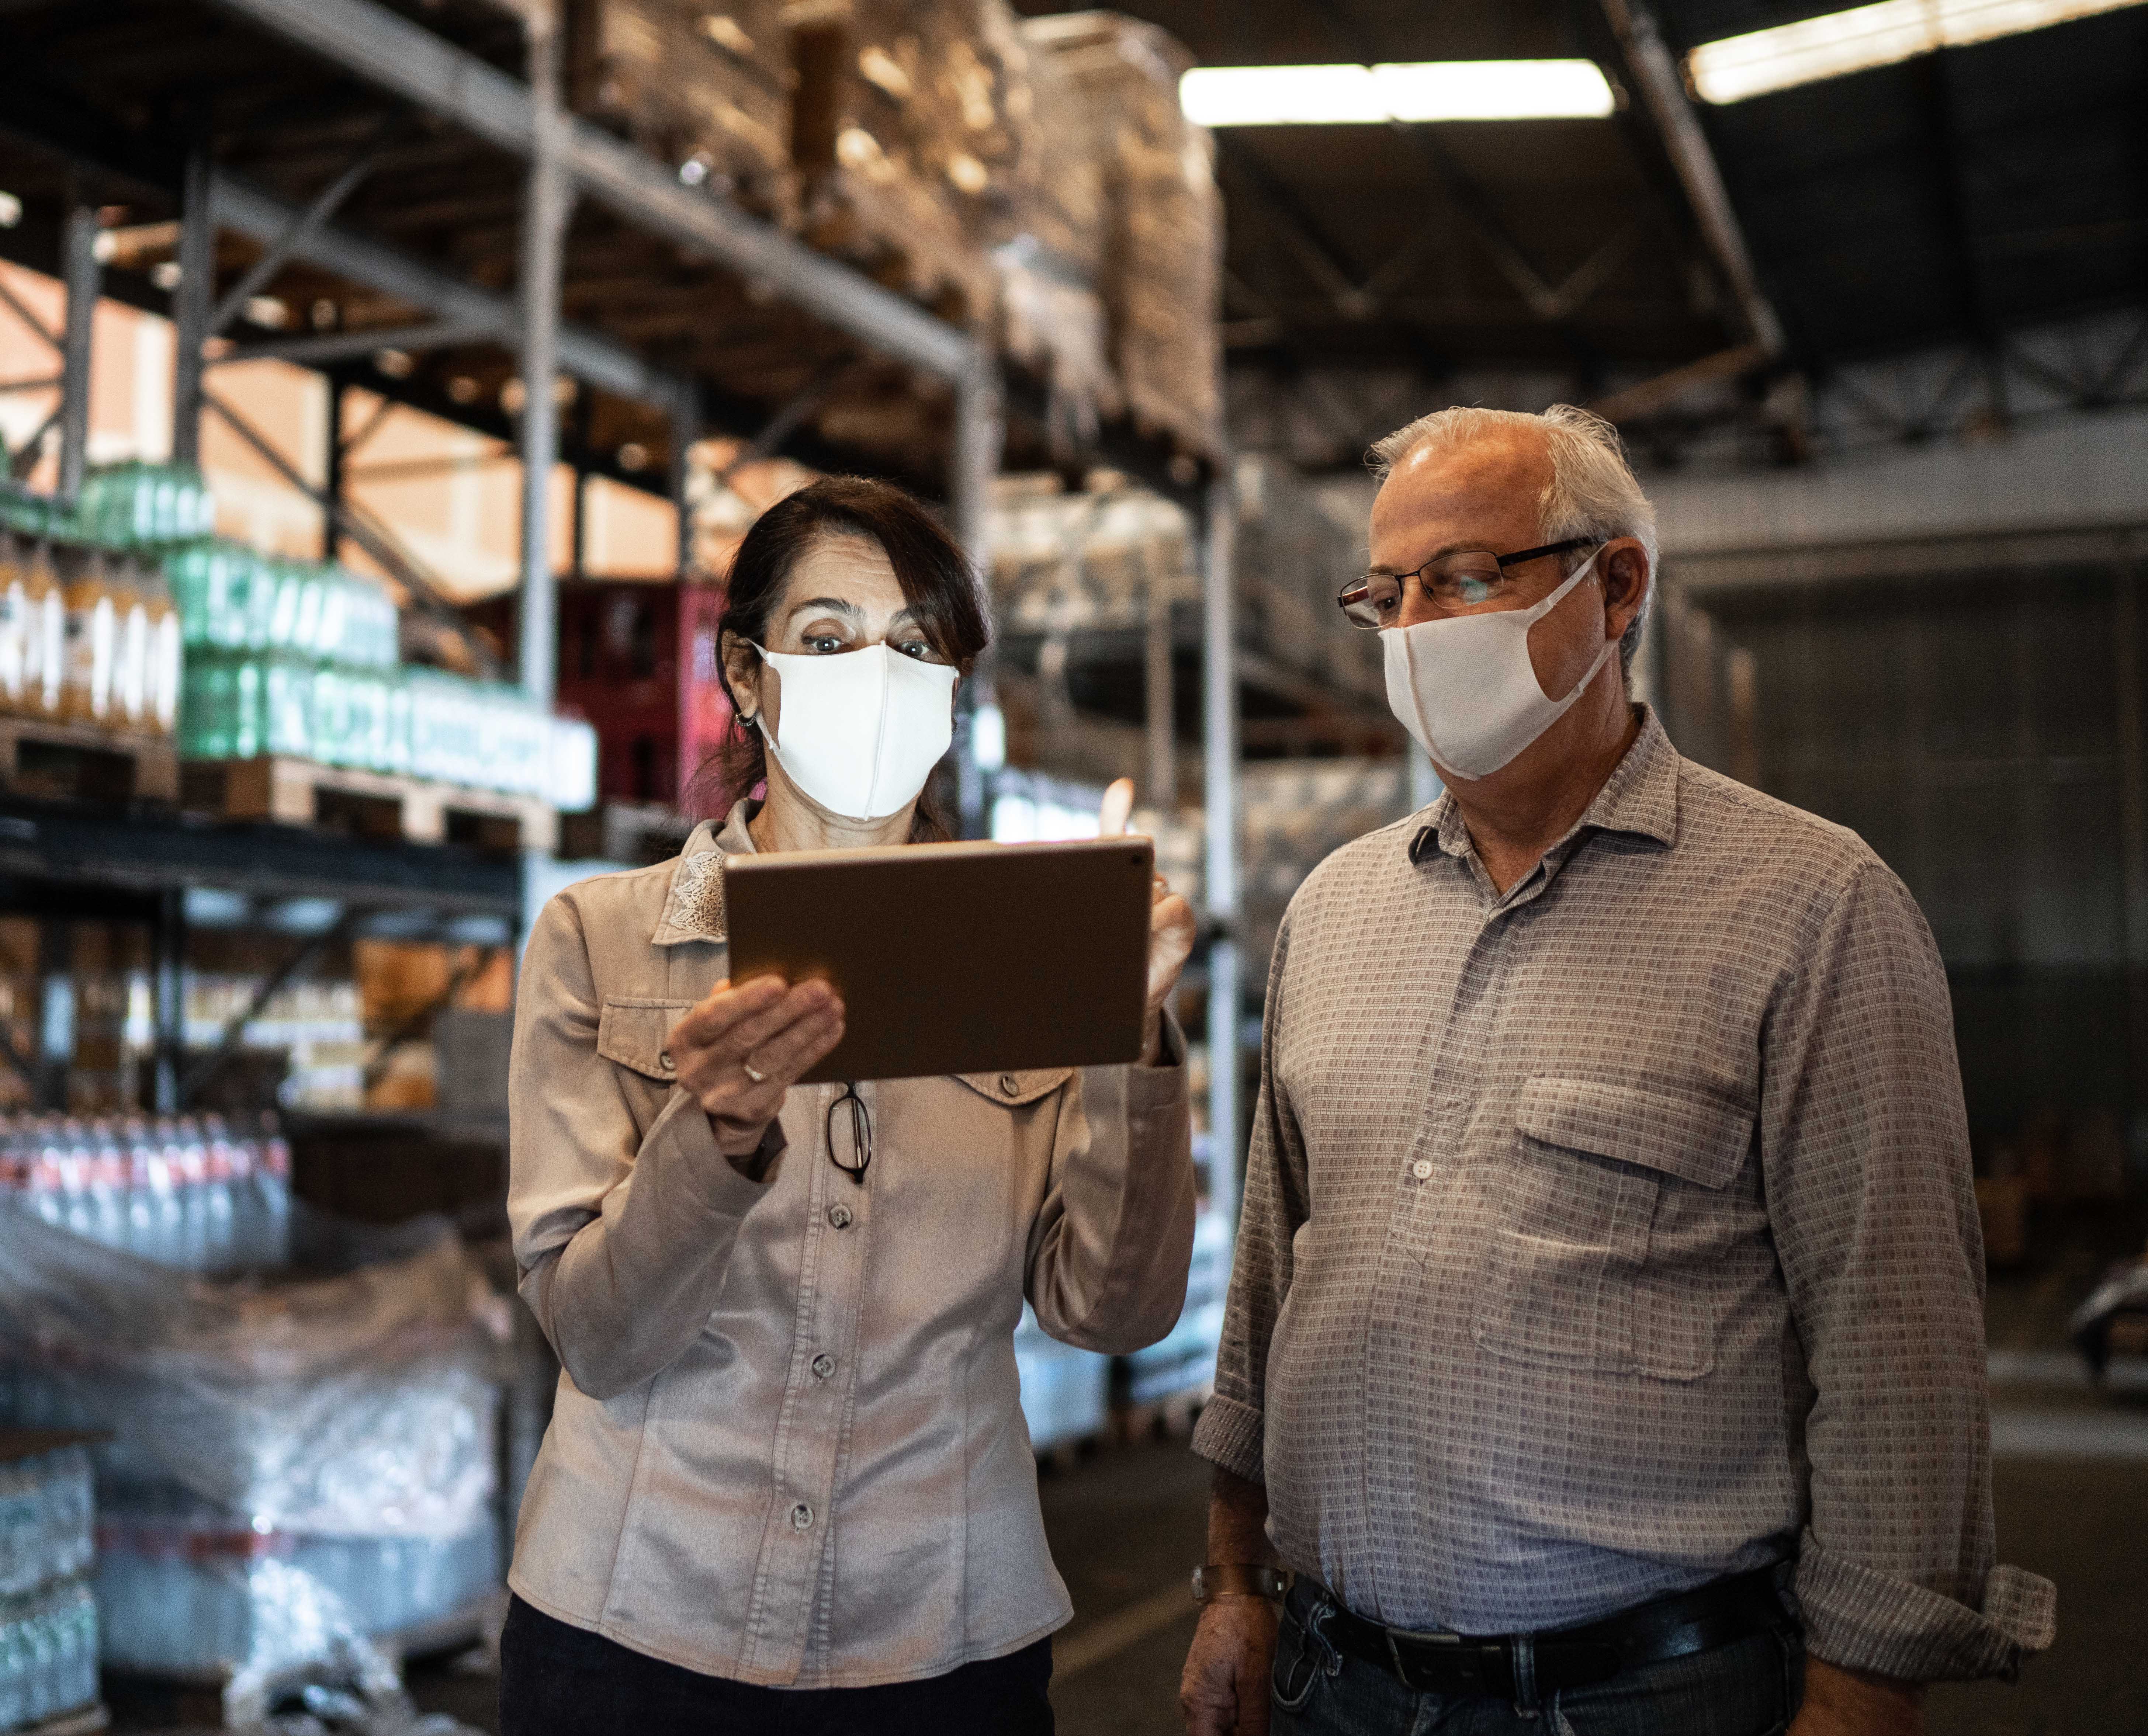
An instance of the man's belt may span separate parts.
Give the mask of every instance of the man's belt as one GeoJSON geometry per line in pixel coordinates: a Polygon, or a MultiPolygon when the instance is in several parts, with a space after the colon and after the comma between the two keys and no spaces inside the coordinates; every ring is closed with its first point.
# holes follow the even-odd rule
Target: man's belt
{"type": "Polygon", "coordinates": [[[1773,1567],[1716,1580],[1694,1590],[1660,1598],[1585,1625],[1523,1636],[1478,1637],[1443,1633],[1423,1633],[1388,1628],[1350,1613],[1311,1580],[1299,1579],[1290,1595],[1292,1610],[1308,1630],[1337,1650],[1385,1669],[1415,1693],[1513,1698],[1517,1693],[1516,1652],[1523,1640],[1533,1653],[1533,1678],[1538,1691],[1547,1693],[1600,1683],[1636,1667],[1707,1651],[1784,1625],[1789,1618],[1777,1587],[1777,1569],[1773,1567]]]}

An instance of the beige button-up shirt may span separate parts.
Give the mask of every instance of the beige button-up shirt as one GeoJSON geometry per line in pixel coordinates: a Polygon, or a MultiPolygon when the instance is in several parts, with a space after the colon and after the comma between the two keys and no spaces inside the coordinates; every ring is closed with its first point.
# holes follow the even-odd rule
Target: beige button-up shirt
{"type": "Polygon", "coordinates": [[[2051,1637],[2053,1588],[1995,1560],[1981,1310],[1981,1253],[1945,976],[1925,923],[1902,885],[1854,835],[1684,760],[1649,715],[1636,742],[1573,830],[1503,895],[1491,882],[1452,798],[1331,855],[1292,901],[1272,964],[1258,1110],[1216,1395],[1195,1436],[1197,1451],[1267,1487],[1272,1538],[1290,1565],[1320,1577],[1351,1609],[1394,1626],[1494,1634],[1561,1627],[1791,1555],[1808,1643],[1825,1661],[1914,1679],[2005,1673],[2051,1637]]]}
{"type": "Polygon", "coordinates": [[[523,1294],[564,1365],[555,1412],[521,1508],[510,1585],[540,1610],[654,1657],[751,1683],[853,1687],[926,1677],[1018,1649],[1065,1624],[1071,1608],[1044,1538],[1012,1340],[1026,1297],[1044,1330],[1067,1343],[1113,1352],[1155,1342],[1172,1328],[1183,1302],[1195,1207],[1185,1068],[1174,1065],[866,1082],[875,1152],[862,1186],[831,1162],[825,1123],[840,1086],[793,1088],[780,1114],[784,1149],[759,1182],[728,1163],[663,1046],[672,1025],[726,975],[722,857],[752,849],[741,805],[720,833],[700,827],[676,861],[580,883],[550,902],[534,926],[520,981],[512,1072],[510,1216],[523,1294]]]}

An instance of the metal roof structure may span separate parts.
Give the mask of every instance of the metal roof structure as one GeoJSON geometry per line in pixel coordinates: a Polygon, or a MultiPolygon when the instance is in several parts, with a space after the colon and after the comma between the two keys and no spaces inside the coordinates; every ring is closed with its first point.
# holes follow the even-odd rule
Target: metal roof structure
{"type": "MultiPolygon", "coordinates": [[[[1131,0],[1212,65],[1584,57],[1601,63],[1622,100],[1608,119],[1233,128],[1218,134],[1230,227],[1224,330],[1241,409],[1286,401],[1319,426],[1292,448],[1302,462],[1354,465],[1366,440],[1443,395],[1494,402],[1566,398],[1603,407],[1646,449],[1673,459],[1710,440],[1747,462],[1796,459],[1820,437],[1922,438],[1950,426],[2148,397],[2148,166],[2140,122],[2148,78],[2148,8],[2124,10],[1719,107],[1692,99],[1678,63],[1696,45],[1839,8],[1804,0],[1456,0],[1403,8],[1370,0],[1131,0]],[[1910,386],[1871,378],[1874,367],[1924,352],[1910,386]]],[[[1020,0],[1026,13],[1064,10],[1046,0],[1020,0]]]]}

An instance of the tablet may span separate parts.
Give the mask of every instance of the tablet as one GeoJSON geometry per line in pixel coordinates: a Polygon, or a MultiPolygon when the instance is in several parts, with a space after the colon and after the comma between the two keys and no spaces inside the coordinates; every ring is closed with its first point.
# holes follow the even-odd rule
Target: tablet
{"type": "Polygon", "coordinates": [[[791,981],[825,979],[841,995],[846,1010],[845,1038],[800,1082],[995,1072],[1136,1061],[1142,1047],[1153,861],[1149,839],[1126,837],[1021,845],[969,842],[728,856],[723,873],[732,982],[772,973],[791,981]]]}

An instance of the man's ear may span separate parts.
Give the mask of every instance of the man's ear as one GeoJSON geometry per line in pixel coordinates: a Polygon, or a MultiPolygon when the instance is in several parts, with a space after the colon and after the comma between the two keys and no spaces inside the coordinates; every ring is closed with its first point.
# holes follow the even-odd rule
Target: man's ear
{"type": "Polygon", "coordinates": [[[1600,559],[1603,583],[1603,590],[1607,611],[1623,611],[1615,637],[1629,625],[1644,603],[1651,578],[1645,549],[1637,539],[1622,538],[1608,545],[1600,559]]]}

